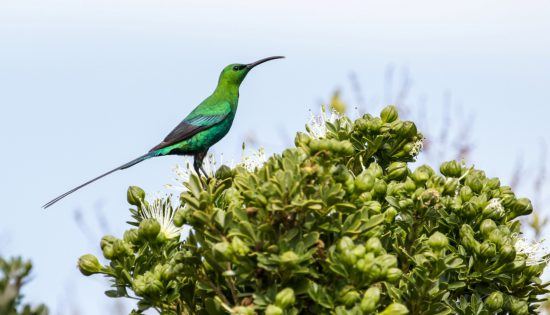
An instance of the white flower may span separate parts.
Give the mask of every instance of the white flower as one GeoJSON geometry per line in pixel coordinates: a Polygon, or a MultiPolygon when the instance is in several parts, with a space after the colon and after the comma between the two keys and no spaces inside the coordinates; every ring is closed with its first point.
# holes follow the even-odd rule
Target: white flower
{"type": "Polygon", "coordinates": [[[526,256],[526,265],[530,266],[548,262],[549,258],[548,257],[549,251],[547,247],[543,245],[544,240],[538,241],[529,241],[522,237],[518,237],[514,246],[517,254],[522,254],[526,256]]]}
{"type": "Polygon", "coordinates": [[[174,226],[173,219],[176,211],[173,209],[170,198],[169,197],[165,200],[158,198],[153,201],[148,203],[141,208],[141,215],[143,219],[151,218],[156,220],[160,224],[161,228],[160,233],[164,235],[168,239],[179,237],[182,231],[182,228],[174,226]]]}
{"type": "Polygon", "coordinates": [[[183,167],[178,164],[174,167],[173,171],[175,175],[175,184],[167,184],[166,183],[165,188],[175,190],[179,192],[183,192],[188,190],[188,188],[182,184],[188,182],[192,171],[191,170],[190,163],[188,160],[185,167],[183,167]]]}
{"type": "MultiPolygon", "coordinates": [[[[173,169],[175,175],[175,184],[166,184],[164,188],[170,189],[181,192],[188,191],[188,188],[183,184],[188,182],[191,174],[195,172],[190,158],[185,158],[186,161],[183,167],[178,164],[173,169]]],[[[213,177],[216,171],[220,166],[224,164],[224,158],[223,154],[224,153],[220,154],[219,163],[212,152],[204,158],[203,163],[203,168],[209,177],[213,177]]],[[[230,161],[228,166],[232,167],[234,162],[230,161]]]]}
{"type": "Polygon", "coordinates": [[[413,146],[410,152],[411,155],[415,156],[419,154],[423,147],[424,141],[424,139],[422,138],[413,143],[413,146]]]}
{"type": "Polygon", "coordinates": [[[238,163],[238,165],[243,166],[247,171],[252,172],[257,168],[259,168],[267,161],[267,157],[266,157],[264,148],[260,148],[256,151],[254,151],[250,154],[246,156],[244,155],[245,153],[243,149],[243,156],[240,163],[238,163]]]}
{"type": "Polygon", "coordinates": [[[334,123],[338,119],[342,117],[339,113],[332,109],[328,111],[330,111],[330,115],[328,117],[324,105],[321,109],[321,114],[318,116],[314,115],[310,110],[310,119],[306,125],[306,129],[309,135],[313,138],[317,139],[325,137],[327,132],[327,128],[326,123],[334,123]]]}
{"type": "Polygon", "coordinates": [[[486,209],[493,210],[494,210],[497,215],[501,217],[504,215],[505,211],[499,198],[492,198],[489,202],[486,207],[486,209]]]}

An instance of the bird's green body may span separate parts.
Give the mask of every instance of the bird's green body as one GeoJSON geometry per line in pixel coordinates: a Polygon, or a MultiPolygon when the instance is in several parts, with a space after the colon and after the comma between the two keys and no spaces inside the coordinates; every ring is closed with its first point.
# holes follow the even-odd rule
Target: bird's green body
{"type": "Polygon", "coordinates": [[[136,164],[153,157],[171,155],[194,155],[194,168],[198,175],[202,167],[202,162],[209,148],[223,138],[230,130],[237,111],[240,85],[250,70],[257,65],[270,60],[284,57],[277,56],[262,59],[250,64],[230,64],[222,70],[217,86],[214,92],[202,102],[186,117],[179,124],[161,143],[151,149],[148,153],[137,158],[95,178],[61,195],[44,205],[46,208],[75,191],[99,179],[116,171],[128,168],[136,164]]]}
{"type": "Polygon", "coordinates": [[[183,121],[192,121],[194,118],[210,116],[219,116],[224,118],[220,121],[206,129],[201,131],[189,138],[166,147],[152,151],[151,154],[155,156],[172,155],[187,155],[208,150],[212,146],[224,137],[229,131],[232,125],[238,106],[238,87],[235,93],[225,90],[216,91],[197,106],[183,121]]]}

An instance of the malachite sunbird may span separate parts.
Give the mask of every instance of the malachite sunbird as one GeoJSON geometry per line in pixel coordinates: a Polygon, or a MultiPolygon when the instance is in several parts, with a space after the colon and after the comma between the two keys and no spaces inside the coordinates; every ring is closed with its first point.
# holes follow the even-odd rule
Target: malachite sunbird
{"type": "Polygon", "coordinates": [[[239,88],[244,79],[252,68],[267,61],[275,59],[284,58],[283,56],[273,56],[248,64],[231,64],[225,67],[221,72],[217,86],[213,93],[203,101],[168,134],[163,141],[154,147],[147,153],[137,158],[80,185],[55,198],[44,205],[43,208],[47,208],[63,198],[85,186],[116,171],[128,168],[152,157],[171,155],[192,155],[194,159],[193,167],[199,176],[201,170],[207,176],[202,166],[203,160],[209,148],[225,136],[231,128],[238,106],[239,88]]]}

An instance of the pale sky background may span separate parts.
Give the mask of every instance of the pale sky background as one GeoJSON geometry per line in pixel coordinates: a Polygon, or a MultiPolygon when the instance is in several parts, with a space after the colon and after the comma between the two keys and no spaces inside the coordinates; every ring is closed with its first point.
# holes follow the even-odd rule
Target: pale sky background
{"type": "MultiPolygon", "coordinates": [[[[39,206],[65,190],[142,154],[158,142],[196,105],[214,89],[221,67],[234,62],[248,63],[267,56],[283,54],[287,59],[269,62],[253,70],[242,85],[239,108],[233,129],[213,150],[239,160],[243,138],[252,132],[269,153],[281,150],[306,121],[309,109],[317,110],[319,101],[327,98],[336,87],[342,87],[344,98],[354,105],[348,74],[355,72],[366,95],[368,111],[378,111],[384,99],[384,72],[389,64],[408,69],[413,80],[411,102],[422,98],[436,125],[445,91],[452,92],[452,104],[461,104],[464,111],[476,114],[471,135],[476,147],[470,159],[491,176],[499,176],[507,183],[519,155],[523,155],[527,176],[533,176],[541,153],[541,143],[549,144],[550,84],[550,5],[548,1],[210,1],[169,1],[0,0],[0,173],[1,179],[0,254],[21,255],[34,261],[34,278],[25,291],[28,301],[48,303],[54,314],[70,314],[74,308],[86,315],[110,313],[113,302],[101,293],[108,288],[100,277],[83,278],[75,267],[78,256],[88,252],[99,254],[99,238],[107,232],[99,228],[97,208],[102,210],[110,232],[120,237],[129,215],[125,194],[128,185],[138,185],[150,192],[162,192],[173,177],[172,169],[182,158],[170,157],[154,159],[107,177],[44,211],[39,206]],[[85,224],[75,222],[75,210],[82,211],[85,224]]],[[[527,186],[522,193],[528,196],[532,193],[527,186]]]]}

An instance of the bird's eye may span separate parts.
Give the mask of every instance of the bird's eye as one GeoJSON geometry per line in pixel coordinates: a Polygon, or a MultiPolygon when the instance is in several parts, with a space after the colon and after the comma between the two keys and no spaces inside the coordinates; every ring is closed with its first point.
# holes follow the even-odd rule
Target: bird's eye
{"type": "Polygon", "coordinates": [[[238,71],[239,69],[239,67],[238,66],[234,66],[233,69],[234,71],[238,71]]]}

